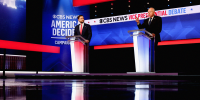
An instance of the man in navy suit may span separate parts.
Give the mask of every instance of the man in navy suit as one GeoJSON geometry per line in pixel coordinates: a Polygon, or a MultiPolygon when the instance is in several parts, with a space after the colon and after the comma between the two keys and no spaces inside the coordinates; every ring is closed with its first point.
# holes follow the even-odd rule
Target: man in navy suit
{"type": "Polygon", "coordinates": [[[84,66],[84,72],[89,72],[89,50],[88,52],[89,47],[89,43],[91,39],[92,35],[92,33],[91,26],[88,24],[84,23],[84,19],[83,15],[79,15],[78,18],[78,22],[79,20],[80,24],[76,26],[74,31],[74,35],[80,35],[84,38],[86,39],[85,42],[86,43],[84,47],[84,64],[85,68],[84,66]]]}
{"type": "Polygon", "coordinates": [[[161,42],[160,35],[160,33],[162,29],[162,21],[161,17],[157,16],[155,16],[155,9],[151,7],[151,8],[148,9],[148,14],[149,18],[145,19],[143,24],[142,25],[137,17],[136,20],[136,21],[139,29],[143,29],[145,28],[148,32],[152,33],[152,34],[155,39],[155,47],[157,47],[158,42],[161,42]]]}
{"type": "MultiPolygon", "coordinates": [[[[151,7],[151,8],[148,9],[148,14],[149,18],[145,19],[143,23],[141,24],[138,18],[136,18],[136,21],[139,29],[144,29],[153,34],[151,35],[154,37],[153,40],[155,37],[155,43],[154,48],[151,49],[151,53],[153,54],[154,52],[152,51],[155,51],[156,53],[157,49],[158,42],[161,42],[160,35],[160,33],[162,29],[162,21],[161,17],[157,16],[155,16],[155,9],[151,7]]],[[[154,61],[155,65],[157,60],[156,56],[154,59],[154,55],[151,56],[151,60],[152,62],[154,61]],[[155,62],[154,60],[155,58],[155,62]]],[[[152,67],[151,71],[155,71],[154,67],[153,69],[152,67]]],[[[152,63],[151,64],[152,66],[156,66],[152,63]]],[[[153,43],[152,41],[151,43],[153,43]]]]}
{"type": "Polygon", "coordinates": [[[92,32],[91,27],[89,24],[84,23],[84,19],[83,15],[79,15],[78,17],[78,21],[81,23],[75,27],[75,30],[74,35],[80,35],[87,40],[84,41],[87,43],[91,42],[90,41],[92,36],[92,32]]]}

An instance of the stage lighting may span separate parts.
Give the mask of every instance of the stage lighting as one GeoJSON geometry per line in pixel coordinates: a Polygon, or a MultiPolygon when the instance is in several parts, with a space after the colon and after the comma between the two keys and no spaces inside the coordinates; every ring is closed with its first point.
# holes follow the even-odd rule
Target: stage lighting
{"type": "Polygon", "coordinates": [[[113,10],[113,8],[110,9],[113,10]]]}
{"type": "Polygon", "coordinates": [[[149,4],[149,2],[146,3],[149,4]]]}
{"type": "Polygon", "coordinates": [[[16,4],[15,6],[15,1],[17,0],[1,0],[2,3],[3,1],[3,5],[8,5],[6,6],[12,8],[17,9],[16,4]]]}
{"type": "Polygon", "coordinates": [[[168,6],[170,6],[169,4],[168,6]]]}
{"type": "Polygon", "coordinates": [[[191,1],[190,3],[192,3],[191,1]]]}
{"type": "Polygon", "coordinates": [[[27,7],[23,5],[25,5],[24,2],[26,3],[26,0],[0,0],[0,4],[1,3],[5,6],[15,9],[19,8],[17,7],[21,8],[25,8],[27,7]]]}

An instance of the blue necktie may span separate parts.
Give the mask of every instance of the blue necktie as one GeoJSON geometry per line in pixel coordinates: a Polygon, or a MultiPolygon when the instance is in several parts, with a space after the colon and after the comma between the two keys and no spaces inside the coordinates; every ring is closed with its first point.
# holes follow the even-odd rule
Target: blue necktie
{"type": "Polygon", "coordinates": [[[150,18],[149,25],[151,24],[152,20],[152,18],[150,18]]]}

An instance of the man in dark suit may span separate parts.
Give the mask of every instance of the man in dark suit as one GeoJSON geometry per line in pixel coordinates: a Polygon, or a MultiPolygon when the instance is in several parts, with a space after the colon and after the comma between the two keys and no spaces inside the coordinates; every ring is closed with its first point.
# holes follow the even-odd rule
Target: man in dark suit
{"type": "MultiPolygon", "coordinates": [[[[155,9],[151,7],[151,8],[148,9],[148,14],[149,18],[145,19],[142,25],[137,17],[136,20],[136,21],[139,29],[143,29],[145,28],[148,32],[152,33],[153,38],[154,37],[152,40],[156,39],[155,40],[155,43],[154,48],[151,49],[151,54],[154,54],[151,57],[151,62],[155,62],[150,64],[152,65],[150,66],[155,66],[156,64],[157,58],[155,54],[156,54],[158,42],[161,42],[160,35],[160,33],[162,29],[162,21],[161,17],[157,16],[155,16],[155,9]],[[154,51],[156,52],[153,52],[154,51]]],[[[155,71],[154,67],[151,67],[151,71],[155,71]]],[[[153,45],[153,42],[151,42],[151,45],[153,45]]]]}
{"type": "Polygon", "coordinates": [[[92,36],[92,32],[91,27],[89,24],[84,23],[84,19],[83,15],[79,15],[78,17],[78,21],[81,23],[75,27],[74,35],[80,35],[84,38],[87,40],[84,42],[89,43],[90,41],[92,36]]]}
{"type": "Polygon", "coordinates": [[[148,10],[148,14],[149,18],[145,19],[143,24],[142,25],[137,17],[136,20],[136,21],[139,29],[143,29],[145,28],[148,32],[152,33],[152,34],[155,39],[155,47],[157,47],[159,41],[160,42],[161,42],[160,35],[160,33],[162,29],[162,21],[161,17],[157,16],[155,16],[155,9],[153,8],[149,8],[148,10]]]}
{"type": "Polygon", "coordinates": [[[89,72],[89,49],[88,51],[89,47],[89,43],[91,39],[92,35],[92,33],[91,26],[88,24],[84,23],[84,19],[83,15],[80,15],[77,17],[79,22],[80,22],[80,24],[76,26],[74,31],[74,35],[80,35],[84,38],[86,39],[85,42],[86,43],[84,47],[84,72],[89,72]]]}

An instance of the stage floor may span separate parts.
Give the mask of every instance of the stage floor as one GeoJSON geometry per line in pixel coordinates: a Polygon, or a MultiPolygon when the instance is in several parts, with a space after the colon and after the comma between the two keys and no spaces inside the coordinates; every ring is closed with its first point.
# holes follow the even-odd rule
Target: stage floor
{"type": "Polygon", "coordinates": [[[0,79],[0,99],[3,100],[196,100],[200,97],[199,93],[200,85],[200,81],[196,80],[195,81],[181,80],[137,80],[131,79],[133,80],[121,79],[0,79]]]}
{"type": "MultiPolygon", "coordinates": [[[[163,73],[147,72],[148,73],[135,72],[119,73],[86,73],[70,72],[40,72],[40,71],[37,73],[33,71],[5,71],[5,75],[8,77],[14,77],[18,78],[23,77],[33,77],[31,78],[38,77],[59,77],[57,76],[62,77],[101,77],[99,76],[104,77],[122,77],[139,76],[178,76],[178,73],[163,73]]],[[[0,76],[4,75],[3,74],[2,70],[0,73],[0,76]]]]}
{"type": "MultiPolygon", "coordinates": [[[[199,79],[200,77],[200,75],[180,75],[177,73],[152,73],[154,72],[146,73],[129,72],[127,73],[83,73],[65,72],[40,72],[39,70],[38,74],[34,71],[7,71],[5,72],[6,78],[27,79],[128,79],[145,80],[182,80],[186,79],[188,80],[199,79]]],[[[1,72],[0,70],[0,76],[4,75],[3,74],[2,70],[1,72]]]]}

